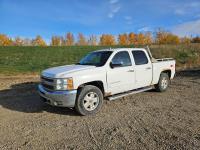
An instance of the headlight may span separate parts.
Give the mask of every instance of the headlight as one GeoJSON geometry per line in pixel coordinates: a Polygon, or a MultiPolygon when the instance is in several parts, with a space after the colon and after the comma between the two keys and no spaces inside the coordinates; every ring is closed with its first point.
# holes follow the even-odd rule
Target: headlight
{"type": "Polygon", "coordinates": [[[55,84],[56,82],[55,89],[58,90],[72,90],[73,88],[73,79],[72,78],[68,78],[66,79],[56,79],[56,80],[55,84]]]}

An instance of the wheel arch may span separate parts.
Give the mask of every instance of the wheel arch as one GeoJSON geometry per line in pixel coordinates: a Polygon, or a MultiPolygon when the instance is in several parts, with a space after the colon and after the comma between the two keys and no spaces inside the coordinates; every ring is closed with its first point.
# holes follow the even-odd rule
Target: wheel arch
{"type": "Polygon", "coordinates": [[[166,69],[166,70],[161,71],[160,76],[162,72],[163,73],[166,73],[168,76],[170,80],[171,78],[172,71],[170,69],[166,69]]]}
{"type": "Polygon", "coordinates": [[[82,88],[87,85],[92,85],[98,87],[101,91],[104,96],[105,92],[105,91],[103,82],[99,80],[95,81],[92,81],[84,83],[78,86],[78,91],[82,88]]]}

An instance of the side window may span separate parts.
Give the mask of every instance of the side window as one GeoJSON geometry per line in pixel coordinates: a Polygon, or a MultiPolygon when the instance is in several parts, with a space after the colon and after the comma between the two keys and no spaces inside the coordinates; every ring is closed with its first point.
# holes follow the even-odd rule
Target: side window
{"type": "Polygon", "coordinates": [[[132,51],[132,52],[135,62],[136,65],[140,65],[147,64],[148,63],[148,59],[146,55],[143,51],[132,51]]]}
{"type": "Polygon", "coordinates": [[[112,63],[115,64],[121,64],[121,67],[130,66],[132,65],[130,57],[128,52],[126,51],[120,51],[122,52],[118,52],[117,55],[116,53],[112,60],[112,63]]]}

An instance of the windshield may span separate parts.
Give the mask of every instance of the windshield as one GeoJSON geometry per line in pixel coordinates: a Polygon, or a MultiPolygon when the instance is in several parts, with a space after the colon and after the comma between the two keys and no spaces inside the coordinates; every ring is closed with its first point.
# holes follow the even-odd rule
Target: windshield
{"type": "Polygon", "coordinates": [[[92,65],[96,66],[100,67],[98,66],[103,66],[106,62],[112,53],[112,51],[96,51],[98,52],[94,52],[90,53],[83,58],[81,60],[78,64],[83,65],[92,65]]]}

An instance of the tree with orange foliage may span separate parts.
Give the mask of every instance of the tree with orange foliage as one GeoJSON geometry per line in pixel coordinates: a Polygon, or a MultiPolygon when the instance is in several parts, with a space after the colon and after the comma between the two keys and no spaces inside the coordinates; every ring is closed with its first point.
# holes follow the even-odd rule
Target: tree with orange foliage
{"type": "Polygon", "coordinates": [[[7,36],[4,34],[0,34],[0,46],[11,46],[13,44],[11,39],[7,36]]]}
{"type": "Polygon", "coordinates": [[[66,36],[66,44],[67,46],[71,46],[74,45],[74,37],[72,33],[68,32],[66,36]]]}
{"type": "Polygon", "coordinates": [[[169,40],[168,40],[167,44],[179,44],[180,43],[180,39],[177,35],[169,34],[168,37],[169,40]]]}
{"type": "Polygon", "coordinates": [[[181,43],[184,44],[190,44],[191,43],[191,39],[187,37],[184,37],[180,39],[181,43]]]}
{"type": "Polygon", "coordinates": [[[13,40],[13,45],[18,46],[22,46],[23,44],[23,39],[19,38],[21,37],[16,37],[14,41],[13,40]]]}
{"type": "Polygon", "coordinates": [[[192,43],[200,43],[200,37],[196,36],[198,37],[194,37],[192,40],[192,43]]]}
{"type": "Polygon", "coordinates": [[[130,45],[134,45],[136,42],[136,34],[132,32],[130,33],[129,33],[128,37],[129,43],[130,45]]]}
{"type": "Polygon", "coordinates": [[[58,36],[52,36],[51,41],[51,45],[54,46],[60,46],[61,44],[61,38],[58,36]]]}
{"type": "Polygon", "coordinates": [[[62,46],[66,46],[66,41],[64,37],[62,35],[60,38],[60,45],[62,46]]]}
{"type": "Polygon", "coordinates": [[[179,44],[180,42],[180,40],[178,36],[171,33],[165,31],[161,29],[159,29],[156,33],[156,42],[159,44],[179,44]]]}
{"type": "Polygon", "coordinates": [[[152,44],[153,40],[151,32],[146,32],[148,33],[145,33],[144,37],[145,35],[145,39],[144,44],[148,45],[151,44],[152,44]]]}
{"type": "Polygon", "coordinates": [[[126,34],[119,34],[118,39],[118,44],[121,45],[128,45],[129,43],[128,35],[126,34]]]}
{"type": "Polygon", "coordinates": [[[158,44],[162,44],[166,43],[166,38],[167,34],[163,29],[159,28],[156,32],[156,43],[158,44]]]}
{"type": "Polygon", "coordinates": [[[26,39],[23,39],[23,46],[32,46],[32,40],[28,38],[24,38],[26,39]]]}
{"type": "Polygon", "coordinates": [[[139,45],[144,45],[145,43],[145,35],[143,33],[139,33],[137,36],[136,40],[137,38],[137,40],[136,44],[139,45]]]}
{"type": "Polygon", "coordinates": [[[46,46],[46,43],[45,42],[40,35],[37,35],[35,39],[33,39],[32,44],[34,46],[46,46]]]}
{"type": "Polygon", "coordinates": [[[78,40],[77,45],[83,46],[88,45],[87,41],[85,37],[82,33],[79,33],[78,36],[78,40]]]}
{"type": "Polygon", "coordinates": [[[113,35],[109,34],[105,34],[101,35],[100,39],[100,43],[98,44],[103,45],[115,45],[116,41],[115,43],[115,39],[113,35]]]}
{"type": "Polygon", "coordinates": [[[97,37],[95,35],[91,35],[89,38],[88,43],[89,45],[93,45],[93,46],[97,45],[97,37]]]}

